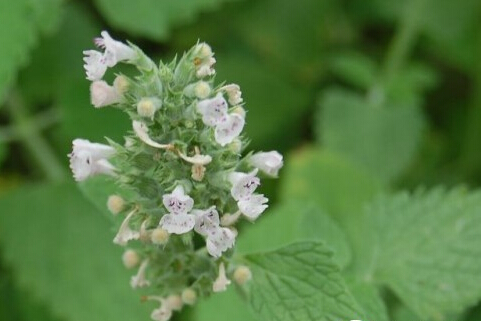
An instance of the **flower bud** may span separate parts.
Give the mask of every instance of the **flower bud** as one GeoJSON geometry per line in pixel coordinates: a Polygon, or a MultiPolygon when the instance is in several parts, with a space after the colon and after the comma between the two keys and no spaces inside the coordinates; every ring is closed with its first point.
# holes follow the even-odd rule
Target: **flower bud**
{"type": "Polygon", "coordinates": [[[239,285],[243,285],[252,278],[252,273],[250,269],[246,266],[240,266],[235,269],[233,276],[235,282],[239,285]]]}
{"type": "Polygon", "coordinates": [[[210,85],[206,82],[204,81],[200,81],[195,85],[194,89],[194,93],[196,97],[200,99],[204,99],[208,97],[210,95],[211,91],[210,85]]]}
{"type": "Polygon", "coordinates": [[[162,245],[166,244],[168,241],[170,234],[164,229],[159,227],[155,229],[154,229],[151,234],[151,240],[153,244],[162,245]]]}
{"type": "Polygon", "coordinates": [[[233,114],[237,114],[243,118],[245,119],[246,113],[245,109],[244,108],[240,106],[237,106],[233,108],[232,112],[233,114]]]}
{"type": "Polygon", "coordinates": [[[117,92],[122,95],[126,93],[128,90],[130,86],[130,82],[129,82],[128,78],[122,75],[118,75],[114,80],[113,85],[117,92]]]}
{"type": "Polygon", "coordinates": [[[90,87],[91,101],[92,105],[96,108],[104,107],[110,105],[121,102],[122,97],[115,88],[109,85],[103,80],[96,80],[98,81],[93,81],[90,87]]]}
{"type": "Polygon", "coordinates": [[[137,252],[131,249],[128,249],[123,253],[122,258],[123,263],[126,268],[130,269],[136,266],[137,266],[140,261],[140,258],[137,252]]]}
{"type": "Polygon", "coordinates": [[[240,139],[236,138],[228,145],[230,151],[236,154],[240,154],[242,147],[242,143],[240,139]]]}
{"type": "Polygon", "coordinates": [[[197,295],[195,291],[194,290],[190,288],[185,288],[187,289],[184,289],[181,295],[182,302],[185,304],[190,305],[194,305],[197,299],[197,295]]]}
{"type": "Polygon", "coordinates": [[[260,152],[255,154],[250,157],[249,162],[255,167],[259,169],[270,176],[277,177],[278,172],[283,165],[283,156],[276,151],[271,151],[269,152],[260,152]]]}
{"type": "Polygon", "coordinates": [[[108,197],[107,204],[108,210],[113,214],[115,215],[123,211],[123,210],[125,206],[125,202],[123,198],[117,195],[111,195],[108,197]]]}
{"type": "Polygon", "coordinates": [[[191,178],[196,181],[202,181],[204,177],[206,169],[203,165],[199,164],[194,164],[191,168],[191,178]]]}
{"type": "Polygon", "coordinates": [[[159,99],[155,97],[146,97],[148,98],[143,98],[138,102],[137,106],[137,110],[138,114],[142,117],[145,117],[153,119],[155,113],[162,105],[162,101],[159,99]]]}
{"type": "Polygon", "coordinates": [[[217,279],[214,281],[213,286],[213,291],[216,292],[222,292],[226,290],[228,285],[232,282],[226,277],[226,276],[224,263],[222,261],[219,266],[219,273],[217,279]]]}
{"type": "Polygon", "coordinates": [[[167,297],[165,302],[166,302],[167,307],[175,311],[179,311],[182,309],[183,303],[181,296],[177,295],[171,295],[167,297]]]}

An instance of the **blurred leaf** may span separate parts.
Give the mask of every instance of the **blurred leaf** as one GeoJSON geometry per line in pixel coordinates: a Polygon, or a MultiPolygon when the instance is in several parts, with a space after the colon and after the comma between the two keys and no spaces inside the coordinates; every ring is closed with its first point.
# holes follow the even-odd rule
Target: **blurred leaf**
{"type": "Polygon", "coordinates": [[[294,87],[288,82],[277,75],[255,60],[243,56],[232,54],[219,54],[216,67],[218,79],[225,79],[240,85],[247,112],[246,121],[246,134],[252,141],[251,147],[255,149],[261,148],[265,150],[274,149],[283,150],[292,145],[299,140],[302,129],[302,120],[309,107],[308,102],[308,92],[302,89],[294,87]]]}
{"type": "Polygon", "coordinates": [[[184,1],[166,0],[162,1],[146,0],[133,1],[127,0],[95,0],[94,2],[103,15],[109,22],[113,26],[128,32],[133,35],[143,36],[158,41],[165,41],[170,35],[172,28],[194,21],[196,17],[200,12],[208,10],[213,10],[219,7],[221,3],[228,0],[192,0],[184,1]]]}
{"type": "Polygon", "coordinates": [[[2,264],[4,263],[0,261],[0,320],[31,321],[29,320],[46,321],[58,321],[59,319],[52,316],[50,311],[44,305],[40,304],[33,299],[30,294],[24,291],[20,291],[15,283],[13,272],[2,264]]]}
{"type": "Polygon", "coordinates": [[[394,291],[400,299],[421,317],[436,320],[446,320],[447,314],[458,313],[478,302],[481,297],[481,249],[479,241],[481,237],[481,192],[467,192],[461,188],[446,191],[440,187],[429,191],[419,191],[411,195],[404,193],[378,198],[366,211],[372,220],[374,225],[365,232],[372,234],[371,241],[371,268],[365,275],[366,279],[374,279],[378,283],[383,283],[394,291]]]}
{"type": "Polygon", "coordinates": [[[49,304],[55,314],[73,321],[96,320],[133,320],[141,318],[148,319],[148,313],[140,303],[138,295],[129,287],[129,272],[124,269],[121,262],[121,249],[113,245],[110,225],[94,208],[83,199],[73,184],[65,184],[57,186],[41,185],[23,188],[0,199],[0,238],[4,246],[5,259],[14,267],[20,284],[31,289],[34,294],[49,304]]]}
{"type": "Polygon", "coordinates": [[[346,235],[336,222],[331,219],[320,207],[311,202],[291,200],[286,200],[286,202],[278,204],[275,208],[269,210],[252,226],[248,226],[247,229],[242,231],[242,237],[239,238],[236,246],[238,251],[242,253],[250,253],[254,251],[263,251],[272,250],[289,244],[295,241],[306,240],[320,240],[325,242],[326,246],[333,250],[333,259],[342,267],[347,266],[351,258],[351,250],[346,235]]]}
{"type": "Polygon", "coordinates": [[[291,0],[265,0],[246,3],[245,10],[237,10],[233,23],[238,34],[259,54],[263,57],[266,63],[275,65],[277,69],[309,85],[315,84],[320,78],[325,68],[325,57],[330,47],[336,44],[350,42],[354,35],[355,31],[350,25],[344,14],[338,1],[330,0],[299,0],[294,7],[291,0]]]}
{"type": "Polygon", "coordinates": [[[331,216],[342,228],[350,243],[352,250],[354,267],[361,270],[371,265],[364,254],[368,249],[365,240],[367,236],[364,228],[367,223],[362,210],[363,206],[373,199],[375,195],[381,191],[381,185],[375,177],[369,175],[366,171],[338,155],[311,147],[298,151],[286,160],[286,167],[283,172],[283,178],[280,199],[303,201],[307,203],[314,201],[320,209],[331,216]]]}
{"type": "Polygon", "coordinates": [[[8,150],[8,149],[6,144],[0,142],[0,167],[7,156],[8,150]]]}
{"type": "Polygon", "coordinates": [[[50,0],[41,2],[38,0],[19,0],[17,1],[0,1],[0,20],[5,27],[0,29],[0,101],[3,101],[4,96],[8,87],[14,79],[18,68],[25,65],[28,61],[29,51],[36,43],[38,32],[51,32],[56,26],[58,19],[61,15],[60,6],[61,0],[50,0]]]}
{"type": "Polygon", "coordinates": [[[292,199],[306,201],[314,201],[328,214],[336,218],[353,215],[360,210],[362,206],[381,190],[381,186],[377,180],[361,168],[359,168],[344,158],[331,152],[309,147],[297,151],[286,159],[286,166],[283,172],[283,179],[281,187],[281,199],[286,200],[292,199]]]}
{"type": "Polygon", "coordinates": [[[318,120],[318,139],[327,149],[337,152],[362,165],[385,182],[397,177],[412,161],[419,144],[424,124],[424,120],[418,106],[372,106],[364,97],[349,91],[336,89],[332,89],[325,92],[320,102],[321,110],[318,120]]]}
{"type": "Polygon", "coordinates": [[[338,77],[352,85],[364,89],[368,89],[374,85],[379,69],[375,61],[359,52],[352,51],[354,52],[338,53],[330,58],[329,68],[338,77]]]}
{"type": "Polygon", "coordinates": [[[475,307],[470,310],[462,320],[467,321],[477,320],[481,320],[481,303],[478,303],[475,307]]]}
{"type": "Polygon", "coordinates": [[[317,321],[340,320],[349,320],[362,317],[362,312],[358,305],[347,289],[338,267],[332,260],[332,252],[321,243],[311,242],[301,242],[292,244],[274,251],[244,256],[253,272],[253,279],[248,283],[249,289],[249,301],[252,309],[258,315],[260,320],[268,321],[272,320],[279,321],[286,320],[290,321],[303,320],[317,321]]]}
{"type": "MultiPolygon", "coordinates": [[[[380,321],[389,321],[389,317],[387,311],[383,298],[379,295],[379,290],[373,285],[361,282],[359,280],[355,280],[351,278],[347,278],[346,282],[350,292],[356,300],[364,310],[364,315],[367,320],[380,321]]],[[[398,319],[394,318],[393,321],[399,321],[398,319]]],[[[416,320],[412,319],[411,321],[416,320]]]]}
{"type": "Polygon", "coordinates": [[[202,321],[223,321],[227,320],[232,321],[255,321],[257,320],[253,315],[249,309],[247,309],[247,302],[243,302],[240,296],[236,294],[235,287],[231,284],[225,292],[216,293],[207,299],[197,303],[194,311],[195,317],[191,320],[202,321]]]}

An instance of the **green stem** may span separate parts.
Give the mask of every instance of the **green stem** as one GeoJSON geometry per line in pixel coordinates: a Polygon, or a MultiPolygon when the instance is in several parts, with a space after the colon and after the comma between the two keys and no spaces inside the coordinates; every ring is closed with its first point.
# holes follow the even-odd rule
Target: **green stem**
{"type": "Polygon", "coordinates": [[[63,166],[59,161],[55,153],[51,147],[41,134],[39,129],[30,119],[22,98],[17,91],[12,91],[7,102],[8,111],[10,115],[19,139],[24,146],[32,156],[36,163],[36,164],[50,181],[60,181],[66,178],[66,172],[63,166]]]}

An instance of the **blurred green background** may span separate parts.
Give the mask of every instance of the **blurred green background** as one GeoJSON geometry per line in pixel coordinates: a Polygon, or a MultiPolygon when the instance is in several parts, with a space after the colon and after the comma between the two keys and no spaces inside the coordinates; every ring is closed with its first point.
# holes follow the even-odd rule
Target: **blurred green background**
{"type": "MultiPolygon", "coordinates": [[[[134,42],[153,58],[169,61],[200,40],[211,44],[216,56],[216,80],[239,83],[248,112],[245,133],[252,140],[251,149],[266,151],[276,149],[285,155],[285,166],[278,181],[265,181],[262,188],[271,200],[272,213],[289,212],[289,201],[311,202],[329,213],[356,211],[378,191],[411,190],[419,186],[456,185],[463,184],[476,189],[481,182],[481,2],[477,0],[298,0],[69,0],[0,0],[0,205],[0,320],[146,320],[152,307],[139,304],[138,296],[127,287],[130,273],[121,266],[121,250],[110,243],[113,233],[110,221],[87,198],[100,199],[94,191],[86,198],[74,183],[69,171],[67,156],[73,139],[79,137],[101,142],[106,137],[119,141],[129,128],[128,117],[112,109],[94,110],[89,101],[89,84],[83,70],[82,51],[93,47],[92,39],[107,29],[114,38],[134,42]]],[[[200,304],[198,309],[188,309],[176,320],[253,320],[232,290],[200,304]]],[[[239,244],[240,250],[268,248],[282,242],[284,228],[278,228],[263,239],[252,236],[239,244]]],[[[410,320],[409,310],[396,312],[397,299],[387,293],[386,300],[393,321],[410,320]]],[[[479,309],[458,318],[471,321],[480,319],[479,309]]],[[[341,249],[340,262],[349,261],[341,249]]]]}

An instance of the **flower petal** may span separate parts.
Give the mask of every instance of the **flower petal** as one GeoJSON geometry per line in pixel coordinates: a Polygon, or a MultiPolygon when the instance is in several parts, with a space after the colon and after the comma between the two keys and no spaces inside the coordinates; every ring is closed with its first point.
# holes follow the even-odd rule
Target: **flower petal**
{"type": "Polygon", "coordinates": [[[228,116],[227,111],[228,108],[227,103],[220,93],[216,97],[209,99],[202,100],[197,103],[197,110],[202,116],[203,123],[209,126],[214,126],[226,120],[227,116],[228,116]]]}
{"type": "Polygon", "coordinates": [[[249,219],[254,220],[269,206],[264,203],[268,203],[268,199],[263,196],[265,195],[259,194],[253,194],[246,199],[238,201],[238,206],[240,211],[249,219]]]}
{"type": "Polygon", "coordinates": [[[182,186],[178,185],[172,193],[163,195],[163,203],[169,212],[175,214],[186,214],[191,211],[194,203],[193,199],[190,196],[186,195],[182,186]]]}
{"type": "Polygon", "coordinates": [[[172,234],[183,234],[188,232],[194,228],[195,222],[195,216],[190,214],[165,214],[161,219],[159,225],[168,232],[172,234]]]}
{"type": "Polygon", "coordinates": [[[216,142],[223,146],[224,146],[232,142],[242,131],[245,124],[245,120],[241,115],[237,114],[229,114],[224,122],[217,124],[215,130],[215,138],[216,142]]]}

